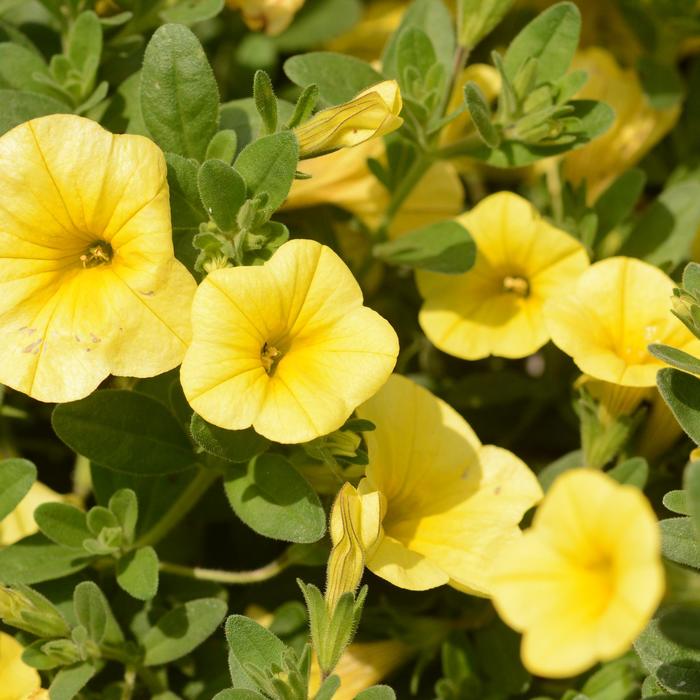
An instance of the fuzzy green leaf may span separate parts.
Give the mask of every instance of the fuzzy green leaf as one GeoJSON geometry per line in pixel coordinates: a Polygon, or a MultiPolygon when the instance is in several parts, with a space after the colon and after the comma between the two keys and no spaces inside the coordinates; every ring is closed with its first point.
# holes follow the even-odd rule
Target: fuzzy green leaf
{"type": "Polygon", "coordinates": [[[240,430],[227,430],[213,425],[207,422],[197,414],[193,414],[191,424],[191,433],[193,438],[202,449],[211,454],[231,462],[242,463],[247,462],[263,452],[269,447],[270,441],[259,435],[251,428],[240,430]]]}
{"type": "Polygon", "coordinates": [[[37,470],[33,463],[27,460],[18,458],[11,458],[0,461],[0,521],[10,514],[26,495],[36,480],[37,470]]]}
{"type": "Polygon", "coordinates": [[[77,508],[63,503],[44,503],[37,508],[34,514],[34,519],[42,532],[55,543],[69,547],[81,549],[84,540],[92,537],[87,525],[86,514],[77,508]]]}
{"type": "Polygon", "coordinates": [[[116,581],[122,589],[134,598],[144,601],[152,599],[158,591],[159,579],[159,559],[153,547],[143,547],[129,552],[118,560],[116,570],[116,581]]]}

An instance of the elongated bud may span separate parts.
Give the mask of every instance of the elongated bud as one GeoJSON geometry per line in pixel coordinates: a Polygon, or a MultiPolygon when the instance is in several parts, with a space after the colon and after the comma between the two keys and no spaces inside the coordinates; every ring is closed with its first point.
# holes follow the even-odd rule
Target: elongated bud
{"type": "Polygon", "coordinates": [[[355,146],[374,137],[380,137],[398,129],[404,121],[399,115],[402,108],[402,100],[397,81],[384,81],[362,92],[350,102],[320,111],[309,120],[294,130],[299,143],[300,158],[306,158],[321,155],[345,147],[355,146]]]}
{"type": "Polygon", "coordinates": [[[64,637],[70,633],[70,629],[67,623],[56,608],[44,597],[27,586],[19,585],[15,587],[0,586],[0,619],[8,625],[25,631],[42,638],[64,637]]]}

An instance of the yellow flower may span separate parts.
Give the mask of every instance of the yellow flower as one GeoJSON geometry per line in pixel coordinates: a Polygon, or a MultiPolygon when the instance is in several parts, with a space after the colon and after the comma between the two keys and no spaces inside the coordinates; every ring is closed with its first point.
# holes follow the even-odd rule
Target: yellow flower
{"type": "Polygon", "coordinates": [[[486,198],[471,211],[457,219],[470,232],[476,243],[478,251],[475,265],[463,275],[450,275],[419,271],[417,277],[418,287],[425,301],[419,315],[420,325],[433,344],[441,350],[460,358],[474,360],[491,354],[512,358],[524,357],[533,353],[550,339],[544,321],[543,306],[547,299],[563,293],[589,265],[584,247],[567,233],[552,226],[543,219],[529,202],[510,192],[500,192],[486,198]]]}
{"type": "Polygon", "coordinates": [[[0,631],[0,700],[29,700],[40,696],[34,695],[40,690],[41,682],[39,674],[35,669],[24,664],[21,658],[24,649],[13,637],[0,631]]]}
{"type": "Polygon", "coordinates": [[[360,93],[350,102],[320,111],[294,130],[299,144],[300,158],[320,155],[341,148],[356,146],[372,138],[380,137],[396,130],[402,125],[403,120],[399,115],[402,108],[402,101],[398,83],[392,79],[373,86],[360,93]]]}
{"type": "Polygon", "coordinates": [[[181,371],[182,384],[189,403],[206,420],[225,429],[243,429],[252,425],[258,433],[280,443],[301,443],[337,430],[360,403],[376,392],[390,375],[398,353],[398,338],[388,322],[364,305],[360,288],[343,262],[331,249],[309,239],[286,242],[264,266],[221,269],[210,274],[199,287],[193,303],[193,341],[186,354],[181,371]]]}
{"type": "Polygon", "coordinates": [[[684,325],[671,313],[672,280],[656,267],[635,258],[615,257],[596,262],[582,275],[569,293],[553,299],[546,305],[545,312],[548,328],[555,344],[572,357],[582,371],[597,379],[629,387],[655,387],[657,370],[666,365],[647,351],[650,343],[665,343],[695,355],[700,354],[700,343],[684,325]]]}
{"type": "Polygon", "coordinates": [[[660,558],[660,537],[656,517],[642,493],[634,487],[620,485],[605,474],[594,470],[576,469],[565,473],[556,480],[537,512],[530,530],[500,551],[493,576],[493,594],[495,607],[506,623],[523,634],[521,653],[525,665],[532,673],[549,677],[566,677],[578,674],[598,661],[611,660],[626,651],[654,613],[664,591],[663,569],[660,558]]]}
{"type": "MultiPolygon", "coordinates": [[[[350,645],[342,655],[333,673],[340,678],[342,684],[332,700],[354,700],[358,693],[380,682],[403,664],[415,653],[411,647],[398,640],[380,640],[382,641],[357,642],[350,645]]],[[[312,696],[320,689],[322,678],[320,668],[315,657],[312,662],[308,693],[312,696]]]]}
{"type": "Polygon", "coordinates": [[[600,100],[610,105],[616,113],[615,121],[610,129],[587,145],[564,156],[564,174],[567,180],[577,183],[585,179],[588,185],[589,197],[594,198],[622,173],[634,165],[667,133],[672,129],[680,113],[680,105],[660,110],[651,106],[635,70],[621,68],[608,51],[599,47],[592,47],[579,52],[575,57],[572,68],[587,71],[588,79],[576,98],[600,100]]]}
{"type": "Polygon", "coordinates": [[[279,35],[290,25],[295,15],[304,5],[305,0],[227,0],[228,7],[241,11],[244,21],[252,31],[262,31],[271,36],[279,35]]]}
{"type": "MultiPolygon", "coordinates": [[[[304,173],[312,176],[308,179],[295,180],[284,206],[285,209],[298,209],[326,204],[337,206],[354,214],[370,229],[377,228],[390,200],[388,191],[371,172],[367,165],[367,160],[373,158],[381,162],[385,161],[385,147],[382,139],[372,139],[352,149],[344,149],[321,157],[305,160],[301,166],[304,173]]],[[[389,233],[392,238],[407,232],[456,215],[463,209],[464,193],[457,171],[450,163],[439,161],[431,166],[406,200],[393,221],[389,233]]]]}
{"type": "MultiPolygon", "coordinates": [[[[352,525],[366,552],[366,566],[377,575],[400,587],[413,590],[424,590],[448,583],[464,591],[483,596],[490,593],[490,573],[494,552],[506,542],[519,536],[518,524],[526,511],[540,499],[541,491],[535,476],[521,460],[506,450],[493,446],[483,446],[466,421],[448,405],[422,387],[399,375],[393,375],[381,391],[357,410],[358,416],[373,422],[377,430],[365,434],[370,458],[365,477],[356,490],[358,505],[352,525]]],[[[342,528],[336,508],[330,525],[333,542],[338,541],[342,528]]]]}
{"type": "Polygon", "coordinates": [[[69,115],[51,115],[22,124],[0,138],[0,382],[43,401],[71,401],[88,395],[110,374],[145,377],[159,374],[180,364],[190,332],[188,309],[196,284],[183,265],[174,259],[165,161],[161,151],[147,138],[129,135],[113,136],[91,120],[69,115]]]}
{"type": "Polygon", "coordinates": [[[35,482],[24,498],[10,514],[0,522],[0,546],[7,546],[16,542],[25,537],[38,532],[38,527],[34,519],[34,512],[41,504],[62,501],[63,497],[41,482],[35,482]]]}

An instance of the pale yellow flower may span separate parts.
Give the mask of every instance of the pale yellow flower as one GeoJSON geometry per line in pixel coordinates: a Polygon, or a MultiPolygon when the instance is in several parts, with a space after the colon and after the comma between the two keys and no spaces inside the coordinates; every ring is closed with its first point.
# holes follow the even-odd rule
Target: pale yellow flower
{"type": "Polygon", "coordinates": [[[39,674],[35,669],[24,664],[21,658],[24,648],[13,637],[0,631],[0,700],[32,700],[41,698],[41,682],[39,674]]]}
{"type": "Polygon", "coordinates": [[[609,130],[582,148],[570,152],[563,157],[565,179],[575,183],[587,180],[589,197],[594,198],[622,173],[634,165],[674,127],[680,113],[680,105],[658,110],[650,104],[635,70],[622,68],[611,53],[601,47],[591,47],[576,53],[572,68],[587,71],[588,79],[576,98],[598,100],[609,104],[615,112],[615,121],[609,130]]]}
{"type": "MultiPolygon", "coordinates": [[[[389,192],[370,171],[367,164],[369,158],[385,162],[385,147],[382,139],[373,139],[351,149],[342,149],[333,153],[304,161],[300,166],[304,173],[312,176],[308,179],[295,180],[283,209],[298,209],[326,204],[337,206],[354,214],[370,229],[377,229],[390,200],[389,192]]],[[[389,234],[393,238],[407,232],[456,215],[463,210],[464,193],[458,174],[450,163],[439,161],[431,166],[401,207],[390,227],[389,234]]]]}
{"type": "Polygon", "coordinates": [[[560,295],[575,284],[577,278],[589,265],[584,247],[570,235],[546,222],[528,201],[510,192],[501,192],[485,198],[471,211],[457,219],[471,234],[477,245],[477,258],[473,267],[466,273],[455,275],[419,271],[416,276],[419,290],[425,301],[419,315],[419,322],[430,341],[441,350],[457,357],[472,360],[492,355],[517,358],[532,354],[548,341],[550,336],[545,324],[543,308],[547,299],[560,295]]]}
{"type": "Polygon", "coordinates": [[[162,152],[147,138],[130,135],[114,136],[90,120],[70,115],[51,115],[22,124],[0,137],[0,370],[0,382],[43,401],[71,401],[88,395],[110,374],[149,377],[179,365],[190,335],[188,309],[196,284],[183,265],[174,259],[165,161],[162,152]]]}
{"type": "Polygon", "coordinates": [[[520,539],[510,543],[499,552],[492,579],[492,593],[497,611],[510,626],[523,633],[521,653],[524,664],[532,673],[549,677],[568,677],[582,672],[598,661],[608,661],[625,652],[652,616],[663,594],[664,580],[660,554],[660,533],[654,512],[642,493],[635,487],[619,484],[605,474],[592,470],[579,469],[566,472],[555,481],[535,515],[532,527],[520,539]]]}
{"type": "Polygon", "coordinates": [[[209,274],[196,293],[193,306],[193,341],[186,354],[181,371],[182,387],[191,406],[209,422],[227,429],[243,429],[252,425],[257,432],[281,444],[304,442],[339,429],[356,407],[379,389],[392,372],[398,352],[398,338],[388,322],[364,305],[361,290],[345,264],[331,249],[311,240],[295,240],[285,243],[264,266],[221,269],[209,274]]]}
{"type": "Polygon", "coordinates": [[[271,36],[279,35],[290,25],[296,13],[303,7],[305,0],[227,0],[228,6],[241,12],[245,22],[252,31],[262,31],[271,36]]]}
{"type": "Polygon", "coordinates": [[[16,542],[23,538],[36,533],[39,529],[34,519],[34,512],[41,504],[61,501],[65,498],[40,482],[35,482],[27,494],[12,512],[0,521],[0,546],[7,546],[16,542]]]}
{"type": "MultiPolygon", "coordinates": [[[[456,411],[421,386],[400,375],[394,375],[378,393],[358,409],[357,415],[375,423],[376,430],[365,434],[369,455],[369,466],[356,491],[357,506],[353,513],[352,525],[365,550],[367,568],[397,586],[413,590],[423,590],[447,584],[476,595],[490,595],[490,576],[494,553],[505,543],[520,536],[518,525],[524,513],[541,498],[541,490],[535,475],[515,455],[499,447],[482,445],[472,429],[456,411]]],[[[335,508],[330,527],[334,544],[342,538],[343,525],[335,508]]]]}
{"type": "Polygon", "coordinates": [[[583,372],[597,379],[629,387],[653,387],[656,383],[656,372],[666,364],[649,353],[648,346],[653,343],[667,344],[695,355],[700,354],[700,342],[671,312],[671,299],[674,283],[670,278],[656,267],[635,258],[615,257],[600,261],[591,266],[576,282],[569,292],[549,301],[545,308],[547,323],[553,342],[571,357],[583,372]]]}
{"type": "Polygon", "coordinates": [[[392,80],[387,80],[364,90],[349,102],[322,110],[294,129],[299,145],[299,153],[301,158],[319,155],[343,148],[356,146],[370,139],[381,137],[394,131],[402,125],[403,120],[399,115],[402,109],[402,100],[398,83],[392,80]]]}

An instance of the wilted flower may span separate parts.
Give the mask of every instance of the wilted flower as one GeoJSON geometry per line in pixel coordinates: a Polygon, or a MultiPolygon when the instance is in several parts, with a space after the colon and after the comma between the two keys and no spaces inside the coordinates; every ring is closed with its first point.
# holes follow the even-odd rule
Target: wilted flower
{"type": "Polygon", "coordinates": [[[380,388],[392,371],[398,352],[398,338],[389,323],[363,304],[361,289],[346,266],[331,249],[311,240],[292,240],[280,247],[269,262],[262,266],[221,269],[209,274],[196,293],[193,306],[193,341],[186,354],[181,371],[182,385],[190,405],[209,422],[227,429],[243,429],[252,425],[258,433],[280,443],[301,443],[339,429],[355,408],[380,388]]]}
{"type": "Polygon", "coordinates": [[[25,664],[21,658],[24,648],[13,637],[0,631],[0,700],[37,700],[43,696],[36,694],[41,692],[41,680],[37,670],[25,664]]]}
{"type": "Polygon", "coordinates": [[[342,148],[356,146],[372,138],[380,137],[398,129],[404,121],[399,115],[402,108],[402,101],[398,83],[392,80],[388,80],[366,89],[349,102],[320,111],[294,130],[299,144],[299,152],[301,159],[319,155],[342,148]]]}
{"type": "Polygon", "coordinates": [[[454,275],[418,271],[417,276],[418,287],[425,301],[419,315],[420,324],[430,341],[442,351],[464,359],[479,359],[492,354],[512,358],[524,357],[533,353],[548,341],[549,334],[545,325],[543,306],[548,299],[564,293],[588,266],[588,260],[584,247],[570,235],[546,222],[528,201],[510,192],[500,192],[486,198],[471,211],[457,219],[471,234],[477,244],[477,259],[473,267],[464,274],[454,275]]]}
{"type": "Polygon", "coordinates": [[[174,258],[165,159],[154,143],[141,136],[110,134],[93,121],[72,115],[53,115],[24,123],[0,137],[0,347],[0,382],[43,401],[70,401],[89,395],[109,374],[142,377],[157,375],[180,364],[190,333],[188,306],[196,285],[186,268],[174,258]]]}
{"type": "Polygon", "coordinates": [[[671,279],[656,267],[635,258],[615,257],[597,262],[581,275],[569,292],[549,301],[545,308],[547,326],[556,345],[572,357],[582,371],[596,379],[628,387],[655,387],[657,370],[666,365],[647,351],[651,343],[667,344],[695,355],[700,354],[700,342],[671,312],[671,296],[675,285],[671,279]]]}
{"type": "MultiPolygon", "coordinates": [[[[365,477],[354,492],[357,506],[351,511],[354,532],[364,549],[367,568],[397,586],[413,590],[424,590],[448,583],[464,591],[483,596],[490,594],[490,572],[496,550],[520,534],[518,524],[526,511],[540,499],[541,491],[537,479],[524,463],[507,450],[493,446],[483,446],[465,420],[448,405],[422,387],[399,375],[394,375],[378,393],[358,409],[358,415],[373,422],[377,429],[365,435],[370,457],[365,477]]],[[[344,526],[335,509],[330,529],[335,542],[344,526]]]]}
{"type": "Polygon", "coordinates": [[[532,528],[499,552],[492,577],[492,593],[497,611],[510,626],[523,633],[521,652],[524,664],[532,673],[550,677],[569,677],[584,671],[598,661],[607,661],[625,652],[650,619],[660,601],[664,588],[663,568],[660,557],[660,535],[654,511],[638,488],[619,484],[602,472],[578,469],[565,473],[556,480],[535,515],[532,528]]]}
{"type": "Polygon", "coordinates": [[[233,9],[240,10],[245,22],[252,31],[262,31],[271,36],[279,35],[290,25],[296,13],[303,7],[305,0],[227,0],[227,4],[233,9]]]}
{"type": "Polygon", "coordinates": [[[63,497],[41,482],[35,482],[28,493],[9,515],[0,521],[0,546],[7,546],[21,539],[37,532],[39,529],[34,519],[34,511],[41,505],[45,503],[62,501],[63,497]]]}

